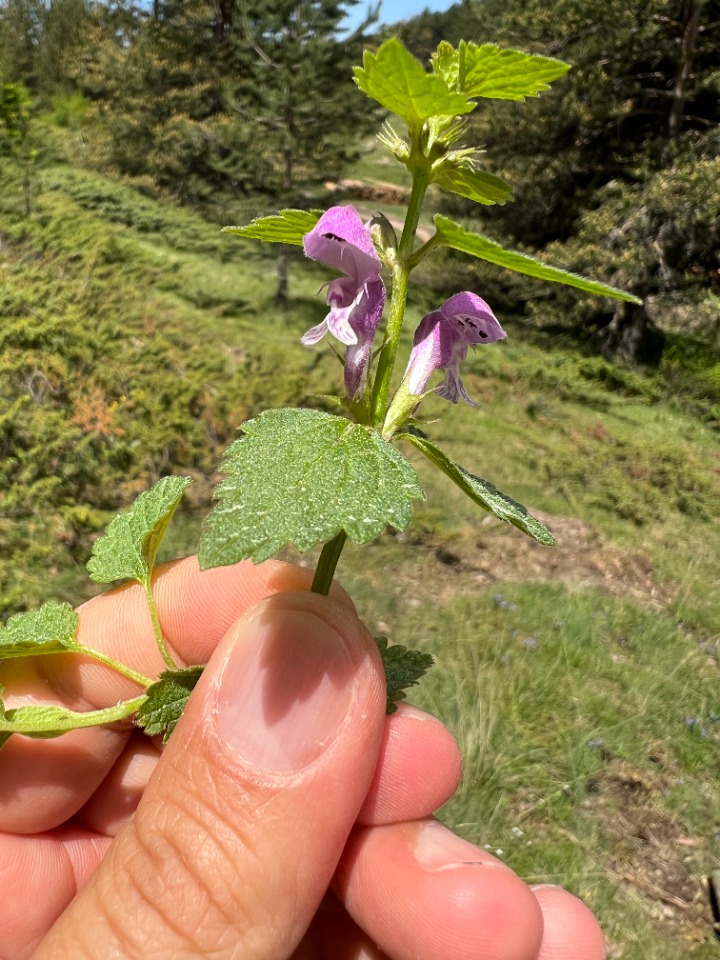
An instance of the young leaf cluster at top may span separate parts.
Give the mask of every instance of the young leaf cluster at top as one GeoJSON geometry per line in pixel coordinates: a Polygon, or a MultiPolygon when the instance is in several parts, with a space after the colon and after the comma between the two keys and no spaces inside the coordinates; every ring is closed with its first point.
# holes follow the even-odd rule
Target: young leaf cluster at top
{"type": "Polygon", "coordinates": [[[440,44],[427,69],[395,38],[364,54],[363,65],[355,69],[356,86],[397,118],[386,123],[380,139],[412,176],[412,187],[401,237],[381,213],[366,224],[353,206],[336,206],[324,212],[288,210],[227,230],[244,238],[301,245],[307,257],[335,271],[326,285],[327,315],[301,338],[310,347],[329,334],[344,347],[344,418],[300,409],[265,413],[243,427],[243,435],[226,452],[223,480],[217,490],[218,503],[207,522],[200,550],[201,565],[208,567],[248,558],[260,561],[288,543],[303,551],[324,542],[313,589],[327,591],[346,537],[361,543],[377,535],[387,524],[402,530],[409,520],[413,500],[423,496],[414,468],[396,451],[395,443],[411,445],[479,506],[546,545],[554,543],[551,533],[518,502],[455,462],[418,428],[415,412],[427,394],[473,405],[459,372],[470,348],[498,342],[507,336],[488,304],[474,291],[460,291],[424,317],[414,332],[411,352],[398,385],[394,375],[412,270],[437,247],[448,247],[507,269],[597,294],[635,301],[632,295],[544,263],[504,246],[441,215],[434,216],[435,233],[422,245],[415,237],[429,185],[486,205],[508,202],[513,194],[508,183],[480,168],[480,150],[465,143],[468,116],[480,103],[500,99],[520,101],[537,96],[570,68],[564,61],[474,43],[440,44]],[[392,286],[388,303],[385,278],[389,272],[392,286]],[[432,386],[437,371],[444,377],[432,386]]]}

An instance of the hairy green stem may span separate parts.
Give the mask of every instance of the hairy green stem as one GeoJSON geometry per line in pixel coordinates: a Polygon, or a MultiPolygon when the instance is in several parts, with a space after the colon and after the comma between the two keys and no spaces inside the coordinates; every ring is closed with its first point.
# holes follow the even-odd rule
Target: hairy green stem
{"type": "Polygon", "coordinates": [[[376,372],[373,402],[373,410],[375,422],[380,424],[386,417],[392,376],[404,318],[411,268],[411,257],[424,200],[429,183],[428,169],[425,163],[417,166],[413,173],[413,185],[403,230],[398,249],[397,260],[393,268],[392,292],[385,334],[376,372]]]}
{"type": "Polygon", "coordinates": [[[312,592],[328,595],[331,586],[335,570],[347,538],[347,534],[343,530],[323,546],[311,587],[312,592]]]}
{"type": "Polygon", "coordinates": [[[128,678],[144,688],[148,687],[155,681],[144,676],[123,663],[116,660],[91,648],[88,648],[82,645],[77,645],[72,652],[83,654],[96,660],[106,665],[118,673],[128,678]]]}
{"type": "Polygon", "coordinates": [[[398,249],[398,257],[402,260],[407,259],[412,253],[416,234],[425,197],[430,180],[428,167],[424,164],[413,171],[413,184],[406,217],[398,249]]]}
{"type": "Polygon", "coordinates": [[[176,670],[178,666],[172,658],[167,648],[160,623],[158,614],[153,595],[149,577],[148,581],[144,584],[145,592],[149,608],[153,626],[155,638],[159,651],[166,665],[172,670],[176,670]]]}
{"type": "Polygon", "coordinates": [[[379,356],[375,380],[375,395],[373,401],[374,422],[380,423],[384,420],[388,404],[392,374],[404,317],[409,281],[410,271],[402,261],[398,261],[393,268],[392,292],[384,343],[379,356]]]}

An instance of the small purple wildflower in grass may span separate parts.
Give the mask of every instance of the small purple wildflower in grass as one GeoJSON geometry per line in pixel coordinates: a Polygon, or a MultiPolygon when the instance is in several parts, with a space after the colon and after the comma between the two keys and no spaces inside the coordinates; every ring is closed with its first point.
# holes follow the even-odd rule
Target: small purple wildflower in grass
{"type": "Polygon", "coordinates": [[[425,316],[416,330],[411,354],[406,373],[407,387],[410,394],[420,396],[426,392],[429,379],[435,370],[444,370],[446,376],[434,392],[455,404],[461,399],[471,406],[477,406],[467,394],[459,374],[459,365],[466,357],[469,346],[484,343],[492,343],[505,338],[506,334],[495,317],[490,307],[483,299],[471,292],[466,291],[457,294],[450,298],[437,310],[425,316]]]}
{"type": "Polygon", "coordinates": [[[523,645],[525,649],[530,650],[535,650],[537,647],[537,640],[532,637],[528,637],[523,640],[523,645]]]}
{"type": "Polygon", "coordinates": [[[353,206],[336,206],[326,211],[312,230],[305,235],[303,243],[305,256],[336,269],[345,275],[327,283],[327,300],[330,310],[321,323],[307,331],[300,341],[308,346],[316,343],[328,332],[347,347],[345,361],[345,386],[349,400],[356,399],[364,390],[374,337],[381,318],[385,302],[385,287],[380,275],[381,265],[368,230],[353,206]]]}

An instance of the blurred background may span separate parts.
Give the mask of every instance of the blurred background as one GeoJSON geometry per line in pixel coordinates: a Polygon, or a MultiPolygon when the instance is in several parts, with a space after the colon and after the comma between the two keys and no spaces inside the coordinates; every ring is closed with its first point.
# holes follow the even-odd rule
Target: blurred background
{"type": "Polygon", "coordinates": [[[529,280],[448,251],[423,263],[411,296],[410,326],[457,290],[473,289],[491,303],[509,338],[469,356],[463,380],[478,409],[426,401],[426,431],[466,467],[527,505],[553,529],[559,545],[547,550],[484,514],[417,463],[427,494],[406,534],[390,531],[368,550],[348,549],[338,571],[372,629],[435,654],[439,662],[415,698],[450,723],[468,758],[462,788],[441,816],[535,882],[563,882],[601,916],[614,958],[717,958],[705,877],[720,861],[720,790],[718,783],[720,626],[720,2],[713,0],[498,0],[370,5],[332,0],[196,0],[138,3],[71,0],[3,0],[0,4],[0,617],[53,598],[78,603],[93,592],[83,570],[94,538],[113,515],[156,479],[173,472],[195,479],[168,539],[167,556],[193,552],[223,451],[243,421],[269,406],[311,404],[339,387],[339,366],[328,348],[304,349],[298,337],[324,315],[320,287],[329,277],[296,249],[270,249],[219,231],[288,205],[306,208],[353,202],[367,217],[379,210],[400,224],[410,180],[375,138],[385,117],[351,82],[364,48],[396,35],[425,63],[440,40],[488,42],[565,59],[573,69],[538,98],[524,103],[484,100],[469,119],[468,139],[484,147],[483,164],[513,186],[514,201],[494,208],[431,193],[422,228],[437,211],[548,262],[629,289],[644,301],[640,308],[529,280]]]}

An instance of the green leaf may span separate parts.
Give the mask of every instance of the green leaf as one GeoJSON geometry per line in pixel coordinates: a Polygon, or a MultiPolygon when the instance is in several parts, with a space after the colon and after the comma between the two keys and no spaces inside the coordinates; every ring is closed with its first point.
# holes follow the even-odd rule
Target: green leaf
{"type": "Polygon", "coordinates": [[[163,735],[163,743],[167,743],[204,668],[203,666],[194,666],[183,669],[164,671],[155,683],[147,688],[145,701],[138,711],[135,721],[148,736],[163,735]]]}
{"type": "Polygon", "coordinates": [[[112,520],[104,535],[95,542],[87,567],[92,579],[97,582],[108,583],[116,580],[130,578],[146,584],[149,580],[159,546],[169,523],[191,479],[187,477],[168,476],[162,479],[149,490],[141,494],[127,510],[112,520]]]}
{"type": "Polygon", "coordinates": [[[502,179],[483,171],[464,168],[448,168],[434,178],[433,182],[443,189],[485,205],[498,204],[503,204],[513,196],[510,186],[502,179]]]}
{"type": "Polygon", "coordinates": [[[436,215],[434,219],[437,230],[436,236],[438,241],[452,248],[516,272],[532,277],[571,286],[594,294],[607,296],[641,305],[642,301],[633,295],[614,287],[587,279],[567,271],[547,265],[532,257],[518,252],[508,250],[481,234],[467,231],[453,221],[441,215],[436,215]]]}
{"type": "Polygon", "coordinates": [[[541,522],[531,515],[523,505],[501,492],[491,483],[470,473],[453,461],[426,437],[418,432],[405,432],[398,435],[398,439],[402,439],[412,444],[444,473],[465,493],[476,503],[504,522],[508,522],[544,545],[550,546],[555,543],[553,536],[541,522]]]}
{"type": "Polygon", "coordinates": [[[137,711],[145,699],[144,695],[135,699],[122,702],[113,707],[94,711],[78,712],[52,705],[32,705],[6,709],[0,704],[0,747],[11,734],[15,733],[39,739],[53,738],[75,729],[108,724],[127,718],[137,711]]]}
{"type": "Polygon", "coordinates": [[[563,75],[570,69],[570,65],[557,59],[534,55],[511,49],[502,49],[493,44],[480,45],[461,41],[458,48],[459,62],[458,90],[468,97],[478,97],[519,101],[535,96],[549,88],[549,83],[563,75]]]}
{"type": "Polygon", "coordinates": [[[338,416],[310,410],[288,409],[267,411],[243,425],[243,436],[227,450],[223,466],[225,478],[215,490],[219,502],[208,517],[200,546],[200,566],[205,569],[250,558],[259,563],[275,554],[283,545],[292,544],[302,552],[331,539],[343,530],[359,544],[373,539],[389,524],[402,531],[411,517],[412,500],[424,497],[414,470],[402,456],[375,431],[338,416]]]}
{"type": "Polygon", "coordinates": [[[305,211],[294,209],[285,209],[274,215],[255,219],[249,224],[245,226],[230,226],[223,228],[223,232],[232,233],[250,239],[255,239],[268,242],[277,242],[302,246],[304,235],[313,229],[322,214],[320,210],[305,211]]]}
{"type": "Polygon", "coordinates": [[[376,54],[364,51],[363,67],[355,67],[354,72],[356,81],[361,90],[393,113],[405,120],[411,130],[417,130],[425,120],[437,116],[458,116],[472,111],[476,106],[462,94],[451,91],[441,77],[434,74],[427,73],[419,61],[415,59],[398,39],[392,38],[381,45],[376,54]]]}
{"type": "Polygon", "coordinates": [[[75,637],[79,621],[78,617],[69,604],[65,603],[47,602],[37,609],[17,614],[9,618],[5,626],[0,628],[0,660],[17,657],[65,652],[77,648],[75,637]]]}
{"type": "Polygon", "coordinates": [[[396,712],[398,702],[406,699],[406,689],[417,684],[434,663],[434,658],[429,654],[409,650],[400,644],[389,646],[387,637],[382,636],[375,638],[385,671],[387,694],[386,715],[396,712]]]}

